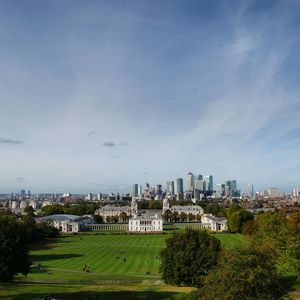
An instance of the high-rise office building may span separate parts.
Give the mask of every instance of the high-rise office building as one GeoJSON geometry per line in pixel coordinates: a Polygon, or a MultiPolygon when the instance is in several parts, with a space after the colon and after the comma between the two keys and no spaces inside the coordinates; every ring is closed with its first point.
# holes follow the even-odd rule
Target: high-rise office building
{"type": "Polygon", "coordinates": [[[155,189],[156,194],[160,195],[161,193],[162,195],[162,185],[161,184],[157,184],[156,187],[156,191],[155,189]]]}
{"type": "Polygon", "coordinates": [[[202,192],[204,191],[204,184],[203,177],[202,175],[198,175],[196,179],[195,178],[195,182],[194,186],[195,190],[198,190],[202,192]]]}
{"type": "Polygon", "coordinates": [[[208,192],[213,192],[213,176],[211,175],[206,176],[204,177],[205,187],[205,191],[208,192]]]}
{"type": "Polygon", "coordinates": [[[248,187],[248,194],[250,199],[254,199],[254,186],[251,184],[249,184],[248,187]]]}
{"type": "Polygon", "coordinates": [[[231,185],[231,180],[227,180],[226,182],[225,180],[225,197],[230,197],[232,196],[231,185]]]}
{"type": "Polygon", "coordinates": [[[88,193],[86,197],[86,200],[90,201],[93,200],[93,194],[92,193],[88,193]]]}
{"type": "Polygon", "coordinates": [[[294,187],[292,190],[292,196],[295,197],[299,197],[299,187],[294,187]]]}
{"type": "Polygon", "coordinates": [[[175,193],[178,194],[183,193],[183,179],[181,178],[177,178],[175,184],[175,193]]]}
{"type": "Polygon", "coordinates": [[[225,194],[225,184],[216,184],[216,197],[219,198],[223,197],[225,194]]]}
{"type": "Polygon", "coordinates": [[[237,190],[237,181],[235,180],[231,180],[231,184],[232,196],[236,196],[237,190]]]}
{"type": "Polygon", "coordinates": [[[193,173],[189,172],[186,177],[186,191],[188,192],[192,192],[194,189],[194,178],[195,180],[193,173]]]}
{"type": "Polygon", "coordinates": [[[134,184],[133,187],[132,196],[135,197],[139,197],[141,194],[141,186],[138,184],[134,184]]]}
{"type": "Polygon", "coordinates": [[[168,181],[167,183],[167,187],[166,189],[168,194],[173,195],[175,194],[175,186],[174,181],[168,181]]]}

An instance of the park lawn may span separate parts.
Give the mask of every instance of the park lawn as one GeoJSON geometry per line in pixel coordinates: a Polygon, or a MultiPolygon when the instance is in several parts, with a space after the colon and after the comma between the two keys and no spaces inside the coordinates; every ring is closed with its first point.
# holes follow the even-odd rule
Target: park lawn
{"type": "MultiPolygon", "coordinates": [[[[131,235],[126,234],[120,235],[74,235],[62,236],[52,240],[40,249],[33,250],[30,255],[31,259],[35,266],[41,264],[41,271],[34,269],[25,280],[36,280],[47,281],[64,280],[83,281],[91,283],[98,280],[122,280],[141,281],[145,279],[160,279],[159,268],[160,261],[159,256],[160,252],[165,245],[165,240],[170,236],[165,234],[131,235]],[[89,266],[89,273],[83,270],[84,266],[89,266]]],[[[214,234],[216,238],[220,239],[223,246],[230,248],[238,246],[243,238],[241,235],[231,234],[214,234]]]]}
{"type": "Polygon", "coordinates": [[[240,234],[220,233],[213,234],[213,236],[214,236],[220,240],[223,247],[229,249],[235,248],[239,246],[244,239],[244,235],[240,234]]]}
{"type": "Polygon", "coordinates": [[[63,236],[53,240],[45,249],[32,251],[30,256],[35,265],[40,264],[48,270],[44,273],[36,271],[29,274],[28,279],[36,279],[53,280],[57,279],[80,280],[101,280],[105,279],[128,280],[141,280],[151,278],[159,278],[159,254],[164,245],[165,235],[73,235],[71,236],[63,236]],[[89,272],[83,271],[84,266],[89,266],[89,272]]]}
{"type": "Polygon", "coordinates": [[[24,284],[18,283],[17,284],[5,285],[0,286],[0,299],[5,299],[28,300],[39,299],[50,295],[54,298],[56,297],[60,299],[72,300],[81,299],[107,299],[114,300],[149,299],[168,299],[173,300],[186,299],[187,294],[188,294],[196,288],[169,286],[170,285],[158,285],[156,286],[144,284],[131,284],[99,285],[78,285],[56,284],[47,284],[43,283],[39,284],[32,284],[28,283],[24,284]]]}
{"type": "MultiPolygon", "coordinates": [[[[167,234],[131,235],[126,234],[94,234],[65,235],[49,240],[45,243],[34,245],[30,255],[34,267],[27,277],[20,276],[15,284],[0,286],[0,299],[36,299],[51,295],[57,296],[61,299],[108,299],[175,299],[186,299],[188,294],[195,289],[191,288],[165,285],[160,279],[159,268],[160,261],[159,254],[165,245],[165,240],[171,235],[167,234]],[[85,265],[90,265],[90,272],[82,271],[85,265]],[[37,270],[40,263],[42,270],[37,270]]],[[[216,238],[220,239],[223,246],[230,248],[237,246],[242,240],[242,235],[222,234],[214,234],[216,238]]]]}

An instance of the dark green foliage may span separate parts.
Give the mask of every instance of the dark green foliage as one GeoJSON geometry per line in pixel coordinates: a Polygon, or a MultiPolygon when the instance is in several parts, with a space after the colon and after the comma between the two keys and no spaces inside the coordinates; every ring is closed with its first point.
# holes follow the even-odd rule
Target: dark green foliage
{"type": "Polygon", "coordinates": [[[103,217],[99,215],[95,214],[97,215],[93,215],[93,217],[94,223],[99,224],[103,223],[103,217]]]}
{"type": "Polygon", "coordinates": [[[42,208],[42,213],[44,216],[56,214],[63,214],[64,212],[64,210],[62,206],[60,205],[47,205],[42,208]]]}
{"type": "Polygon", "coordinates": [[[213,214],[215,216],[222,217],[226,217],[226,213],[225,209],[220,206],[219,204],[215,203],[210,203],[204,208],[204,212],[208,214],[213,214]]]}
{"type": "Polygon", "coordinates": [[[163,204],[162,200],[142,200],[144,201],[139,201],[138,204],[138,208],[141,209],[162,209],[163,205],[163,204]]]}
{"type": "Polygon", "coordinates": [[[4,215],[0,217],[0,281],[12,281],[14,277],[17,273],[21,273],[25,275],[29,272],[29,267],[30,265],[28,257],[29,249],[29,237],[24,224],[18,220],[14,216],[4,215]]]}
{"type": "Polygon", "coordinates": [[[227,220],[228,231],[232,233],[241,233],[243,230],[243,226],[249,221],[253,220],[254,218],[252,213],[247,211],[244,209],[235,204],[234,204],[229,207],[227,214],[228,222],[227,220]]]}
{"type": "Polygon", "coordinates": [[[42,223],[36,223],[35,226],[36,230],[36,234],[37,240],[45,238],[51,238],[55,237],[59,235],[59,230],[56,228],[50,223],[44,222],[40,222],[42,223]]]}
{"type": "Polygon", "coordinates": [[[266,242],[273,247],[273,251],[277,253],[278,259],[278,263],[284,265],[291,265],[300,275],[300,234],[297,230],[299,221],[297,213],[290,216],[290,218],[287,218],[286,214],[282,212],[269,212],[258,216],[255,221],[253,226],[250,237],[258,243],[266,242]]]}
{"type": "Polygon", "coordinates": [[[72,205],[67,204],[63,206],[64,205],[57,205],[59,204],[52,205],[48,205],[42,208],[42,213],[45,217],[47,215],[58,214],[72,214],[81,216],[87,214],[94,214],[95,210],[100,206],[96,203],[89,203],[85,201],[80,201],[79,203],[72,205]]]}
{"type": "Polygon", "coordinates": [[[187,220],[187,214],[183,212],[182,211],[179,215],[180,221],[182,222],[186,222],[187,220]]]}
{"type": "Polygon", "coordinates": [[[208,271],[216,264],[221,247],[220,241],[210,235],[205,231],[188,229],[184,231],[174,233],[166,242],[166,248],[161,251],[161,265],[160,269],[163,279],[166,283],[178,285],[196,286],[201,286],[203,282],[203,278],[207,275],[208,271]]]}
{"type": "Polygon", "coordinates": [[[170,222],[171,220],[172,214],[170,210],[169,209],[165,211],[164,210],[163,217],[164,222],[170,222]]]}
{"type": "Polygon", "coordinates": [[[277,271],[274,260],[273,249],[265,244],[258,245],[253,243],[235,249],[223,251],[217,266],[211,270],[205,280],[204,287],[200,289],[198,296],[204,300],[236,300],[240,299],[255,300],[273,300],[282,299],[287,290],[287,288],[282,277],[277,271]]]}
{"type": "Polygon", "coordinates": [[[129,219],[129,216],[125,213],[127,212],[121,212],[120,216],[119,217],[119,221],[123,223],[127,223],[129,219]]]}

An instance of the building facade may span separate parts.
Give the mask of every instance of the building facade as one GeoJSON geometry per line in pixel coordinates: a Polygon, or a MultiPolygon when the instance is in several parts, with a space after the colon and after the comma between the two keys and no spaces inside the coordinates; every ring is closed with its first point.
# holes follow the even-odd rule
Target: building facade
{"type": "Polygon", "coordinates": [[[129,232],[144,233],[158,232],[162,232],[163,230],[163,222],[162,217],[147,215],[143,215],[134,217],[129,220],[129,232]]]}

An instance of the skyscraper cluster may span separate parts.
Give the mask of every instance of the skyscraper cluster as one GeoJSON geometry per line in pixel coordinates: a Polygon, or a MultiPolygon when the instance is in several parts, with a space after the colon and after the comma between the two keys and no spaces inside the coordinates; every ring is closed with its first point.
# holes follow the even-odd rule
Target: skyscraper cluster
{"type": "Polygon", "coordinates": [[[240,192],[237,188],[237,181],[235,180],[226,180],[224,184],[216,184],[216,197],[220,198],[221,197],[238,197],[240,196],[240,192]]]}

